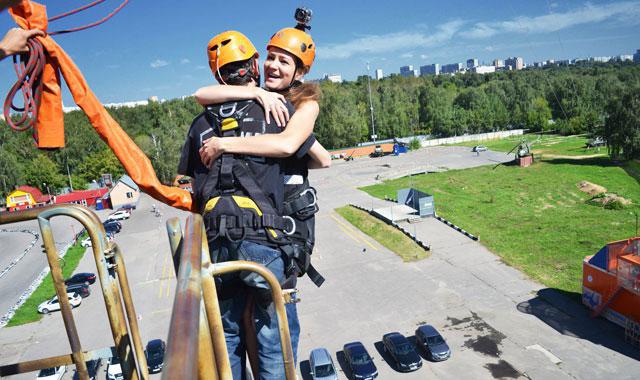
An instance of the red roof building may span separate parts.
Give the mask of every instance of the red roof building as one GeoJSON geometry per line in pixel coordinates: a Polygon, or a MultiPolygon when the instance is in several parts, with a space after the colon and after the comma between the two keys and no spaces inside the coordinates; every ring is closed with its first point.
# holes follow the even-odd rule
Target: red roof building
{"type": "Polygon", "coordinates": [[[96,204],[96,199],[100,198],[108,192],[108,188],[99,188],[99,189],[75,191],[70,193],[58,195],[53,197],[55,204],[68,203],[80,204],[86,206],[92,206],[96,204]]]}
{"type": "Polygon", "coordinates": [[[25,186],[19,186],[15,189],[31,194],[33,196],[36,203],[47,203],[53,198],[49,195],[43,195],[41,191],[38,188],[24,185],[25,186]]]}

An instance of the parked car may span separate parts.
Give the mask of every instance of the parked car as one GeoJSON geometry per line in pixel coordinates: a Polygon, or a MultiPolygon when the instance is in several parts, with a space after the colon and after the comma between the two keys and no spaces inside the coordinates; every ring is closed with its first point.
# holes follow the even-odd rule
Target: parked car
{"type": "MultiPolygon", "coordinates": [[[[42,303],[38,306],[38,312],[43,314],[47,314],[50,312],[60,310],[60,305],[57,296],[55,296],[49,300],[42,303]]],[[[74,308],[80,305],[82,301],[82,297],[76,293],[67,293],[70,305],[74,308]]]]}
{"type": "Polygon", "coordinates": [[[472,152],[477,152],[477,153],[486,151],[489,149],[485,146],[481,145],[477,145],[472,148],[472,152]]]}
{"type": "Polygon", "coordinates": [[[65,280],[65,284],[67,285],[76,284],[93,284],[96,280],[96,276],[94,273],[84,272],[80,272],[82,273],[77,273],[71,277],[65,280]]]}
{"type": "Polygon", "coordinates": [[[104,225],[104,226],[106,234],[107,232],[108,237],[110,236],[114,236],[115,234],[120,232],[121,228],[116,225],[112,224],[108,224],[104,225]]]}
{"type": "Polygon", "coordinates": [[[344,345],[343,350],[347,363],[352,373],[354,379],[372,380],[378,377],[377,369],[372,359],[361,342],[353,342],[344,345]]]}
{"type": "Polygon", "coordinates": [[[83,298],[87,298],[90,294],[90,290],[89,285],[88,285],[84,283],[74,283],[76,284],[71,284],[66,286],[66,289],[67,293],[76,293],[82,297],[83,298]]]}
{"type": "Polygon", "coordinates": [[[107,376],[108,380],[120,380],[124,379],[124,376],[123,376],[119,358],[116,354],[109,359],[109,362],[107,368],[107,376]]]}
{"type": "Polygon", "coordinates": [[[433,326],[429,325],[424,325],[417,328],[415,332],[417,345],[425,350],[427,357],[434,361],[443,361],[449,358],[451,354],[451,350],[443,338],[433,326]]]}
{"type": "Polygon", "coordinates": [[[328,351],[324,348],[317,348],[311,351],[309,362],[310,363],[311,375],[312,379],[317,380],[338,380],[336,370],[332,358],[328,351]]]}
{"type": "Polygon", "coordinates": [[[88,237],[81,241],[81,246],[87,248],[92,247],[92,244],[91,239],[92,238],[88,237]]]}
{"type": "MultiPolygon", "coordinates": [[[[91,360],[86,362],[87,369],[89,377],[90,380],[95,380],[97,376],[98,372],[98,370],[102,362],[102,359],[98,358],[98,359],[91,360]]],[[[75,380],[79,379],[79,376],[77,370],[74,374],[73,379],[75,380]]]]}
{"type": "Polygon", "coordinates": [[[385,352],[388,352],[395,361],[397,369],[402,372],[410,372],[419,369],[422,365],[422,360],[408,340],[401,334],[397,332],[393,332],[384,335],[382,340],[385,352]]]}
{"type": "Polygon", "coordinates": [[[587,148],[591,148],[605,146],[606,144],[605,140],[602,137],[598,136],[593,138],[592,138],[587,141],[586,146],[587,148]]]}
{"type": "Polygon", "coordinates": [[[148,368],[150,373],[160,372],[163,368],[165,349],[166,347],[165,342],[160,339],[155,339],[148,342],[145,351],[147,362],[148,368]]]}
{"type": "Polygon", "coordinates": [[[114,220],[119,220],[128,219],[130,216],[130,212],[126,210],[119,210],[113,213],[108,216],[107,221],[114,220]]]}
{"type": "Polygon", "coordinates": [[[37,377],[38,380],[57,380],[62,379],[63,376],[66,371],[66,366],[60,366],[58,367],[53,367],[41,370],[38,374],[37,377]]]}
{"type": "Polygon", "coordinates": [[[121,231],[122,227],[122,223],[116,220],[108,220],[102,223],[104,227],[107,232],[111,231],[115,231],[117,233],[121,231]]]}

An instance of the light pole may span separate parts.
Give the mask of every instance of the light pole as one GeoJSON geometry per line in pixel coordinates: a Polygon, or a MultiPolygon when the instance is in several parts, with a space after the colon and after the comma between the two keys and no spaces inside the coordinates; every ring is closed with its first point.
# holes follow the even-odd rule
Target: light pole
{"type": "Polygon", "coordinates": [[[48,203],[51,203],[51,196],[49,188],[50,187],[46,184],[48,183],[43,183],[43,187],[46,187],[49,199],[48,197],[48,203]]]}
{"type": "Polygon", "coordinates": [[[367,69],[368,91],[369,95],[370,109],[371,118],[372,132],[371,138],[372,138],[374,145],[376,140],[377,136],[375,133],[374,114],[374,109],[372,103],[372,98],[370,82],[370,69],[369,62],[366,63],[367,69]]]}

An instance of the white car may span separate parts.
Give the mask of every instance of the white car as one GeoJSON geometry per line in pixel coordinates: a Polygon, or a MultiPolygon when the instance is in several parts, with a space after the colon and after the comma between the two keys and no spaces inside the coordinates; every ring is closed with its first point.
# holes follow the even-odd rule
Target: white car
{"type": "Polygon", "coordinates": [[[91,238],[89,237],[88,237],[81,241],[81,246],[87,248],[92,246],[91,238]]]}
{"type": "Polygon", "coordinates": [[[125,210],[119,210],[115,212],[109,215],[109,216],[107,219],[107,221],[112,220],[119,220],[128,219],[130,216],[130,212],[129,212],[125,210]]]}
{"type": "Polygon", "coordinates": [[[61,366],[57,367],[54,367],[41,370],[38,374],[37,379],[42,380],[46,379],[47,380],[57,380],[62,379],[63,375],[64,374],[66,370],[66,366],[61,366]]]}
{"type": "Polygon", "coordinates": [[[109,361],[107,369],[107,376],[108,380],[122,380],[124,377],[122,373],[122,371],[119,359],[117,356],[112,356],[109,361]]]}
{"type": "MultiPolygon", "coordinates": [[[[55,296],[49,300],[42,303],[38,306],[38,312],[43,314],[47,314],[52,311],[60,310],[60,305],[57,296],[55,296]]],[[[74,308],[80,305],[82,301],[81,296],[76,293],[67,293],[70,305],[74,308]]]]}

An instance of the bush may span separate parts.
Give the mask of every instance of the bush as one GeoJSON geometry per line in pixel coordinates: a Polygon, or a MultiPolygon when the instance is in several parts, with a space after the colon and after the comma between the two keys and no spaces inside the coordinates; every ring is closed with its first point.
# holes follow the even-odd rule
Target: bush
{"type": "Polygon", "coordinates": [[[621,200],[617,199],[616,199],[604,204],[604,208],[610,210],[621,210],[625,208],[625,206],[621,200]]]}
{"type": "Polygon", "coordinates": [[[417,150],[421,148],[422,147],[419,139],[415,138],[414,138],[410,140],[409,145],[410,150],[417,150]]]}

